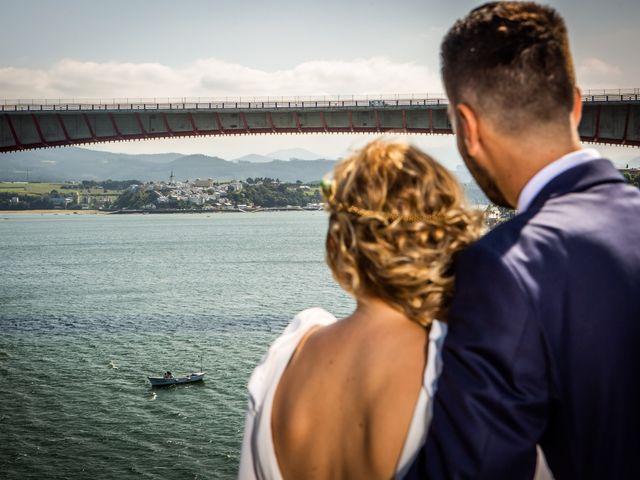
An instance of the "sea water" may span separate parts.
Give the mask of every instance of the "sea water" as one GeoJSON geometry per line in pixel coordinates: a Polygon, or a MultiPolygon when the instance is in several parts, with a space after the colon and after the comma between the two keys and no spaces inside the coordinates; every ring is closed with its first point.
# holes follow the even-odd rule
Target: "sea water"
{"type": "Polygon", "coordinates": [[[237,472],[246,403],[246,380],[269,346],[299,310],[320,305],[340,317],[348,313],[354,302],[335,285],[324,262],[324,241],[328,216],[323,212],[306,212],[145,215],[76,215],[63,212],[41,215],[6,215],[0,215],[0,476],[10,479],[41,478],[163,478],[234,478],[237,472]],[[169,370],[177,374],[200,370],[200,357],[207,379],[202,383],[152,390],[146,377],[169,370]]]}

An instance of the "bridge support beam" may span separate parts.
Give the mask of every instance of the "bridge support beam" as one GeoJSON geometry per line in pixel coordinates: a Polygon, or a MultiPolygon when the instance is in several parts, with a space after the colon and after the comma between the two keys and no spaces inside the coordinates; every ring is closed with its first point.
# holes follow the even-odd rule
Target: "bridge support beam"
{"type": "MultiPolygon", "coordinates": [[[[24,109],[7,110],[6,106],[0,104],[0,152],[115,141],[198,136],[310,133],[364,133],[377,134],[388,132],[415,134],[452,134],[452,128],[447,117],[445,103],[411,99],[405,100],[392,100],[361,103],[357,101],[334,101],[292,102],[247,102],[192,104],[185,102],[174,104],[137,105],[133,102],[118,106],[99,104],[90,109],[83,105],[67,105],[54,107],[26,105],[24,109]]],[[[640,95],[628,100],[586,102],[579,133],[584,141],[640,147],[640,95]]]]}
{"type": "MultiPolygon", "coordinates": [[[[15,127],[12,120],[10,116],[6,116],[7,123],[14,141],[15,150],[22,150],[23,146],[16,132],[15,127]]],[[[6,150],[9,151],[13,151],[11,150],[6,150]]],[[[11,146],[8,147],[11,148],[11,146]]]]}

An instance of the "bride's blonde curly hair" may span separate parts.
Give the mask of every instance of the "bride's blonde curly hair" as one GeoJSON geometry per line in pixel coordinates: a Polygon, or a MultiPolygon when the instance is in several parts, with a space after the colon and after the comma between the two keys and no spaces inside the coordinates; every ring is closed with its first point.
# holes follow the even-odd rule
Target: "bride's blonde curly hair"
{"type": "Polygon", "coordinates": [[[326,243],[326,258],[335,279],[346,291],[356,296],[366,295],[380,298],[427,328],[435,318],[446,320],[447,309],[453,288],[452,262],[457,252],[477,239],[482,229],[482,215],[466,206],[462,189],[449,171],[416,147],[404,143],[375,140],[353,155],[337,164],[333,173],[333,180],[323,182],[323,191],[330,217],[326,243]]]}

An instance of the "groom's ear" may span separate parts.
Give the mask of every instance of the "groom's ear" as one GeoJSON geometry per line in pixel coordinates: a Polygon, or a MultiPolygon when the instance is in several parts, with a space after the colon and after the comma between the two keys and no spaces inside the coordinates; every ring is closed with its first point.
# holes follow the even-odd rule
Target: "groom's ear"
{"type": "Polygon", "coordinates": [[[581,91],[577,85],[574,89],[574,103],[572,113],[572,118],[574,123],[576,127],[580,124],[582,113],[582,98],[581,91]]]}
{"type": "Polygon", "coordinates": [[[456,105],[457,129],[462,130],[457,134],[463,133],[462,138],[465,144],[466,149],[469,155],[473,157],[477,157],[480,147],[480,135],[478,118],[472,108],[466,104],[462,103],[456,105]]]}

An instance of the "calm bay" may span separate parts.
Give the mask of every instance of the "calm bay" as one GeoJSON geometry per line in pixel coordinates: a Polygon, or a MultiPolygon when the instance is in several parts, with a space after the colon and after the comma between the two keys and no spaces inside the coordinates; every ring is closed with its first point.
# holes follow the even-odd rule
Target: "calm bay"
{"type": "Polygon", "coordinates": [[[230,478],[236,477],[246,402],[246,381],[271,342],[299,310],[320,305],[340,317],[348,313],[354,302],[334,284],[324,260],[324,241],[327,219],[325,212],[308,212],[142,215],[72,215],[61,213],[38,215],[0,215],[0,376],[4,379],[0,392],[0,470],[5,478],[230,478]],[[201,355],[206,376],[205,383],[153,390],[145,376],[165,372],[184,373],[199,370],[201,355]]]}

